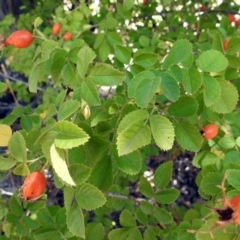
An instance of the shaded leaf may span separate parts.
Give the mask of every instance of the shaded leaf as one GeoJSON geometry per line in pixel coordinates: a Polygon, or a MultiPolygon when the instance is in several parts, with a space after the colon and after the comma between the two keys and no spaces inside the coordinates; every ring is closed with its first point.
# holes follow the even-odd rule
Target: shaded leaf
{"type": "Polygon", "coordinates": [[[114,148],[113,151],[113,155],[118,167],[119,167],[120,170],[128,174],[133,175],[137,174],[140,172],[142,165],[142,157],[139,151],[135,151],[126,155],[122,156],[118,156],[118,153],[116,148],[114,148]]]}
{"type": "Polygon", "coordinates": [[[82,210],[76,203],[72,205],[66,215],[67,215],[67,221],[66,221],[68,228],[73,235],[80,237],[84,239],[85,239],[85,228],[84,217],[82,211],[82,210]]]}
{"type": "Polygon", "coordinates": [[[193,115],[197,112],[198,108],[198,102],[193,97],[189,96],[182,96],[175,102],[170,105],[168,109],[169,114],[170,114],[176,117],[189,117],[193,115]]]}
{"type": "Polygon", "coordinates": [[[91,175],[88,181],[102,191],[105,192],[109,190],[111,188],[113,180],[112,166],[111,157],[109,156],[105,156],[102,158],[96,163],[91,172],[91,175]]]}
{"type": "Polygon", "coordinates": [[[156,170],[154,176],[154,180],[153,180],[156,187],[161,188],[162,188],[168,185],[170,182],[172,175],[173,165],[172,161],[167,161],[159,166],[156,170]]]}
{"type": "Polygon", "coordinates": [[[193,125],[188,122],[185,122],[181,121],[183,122],[178,122],[174,125],[176,125],[175,131],[176,135],[176,138],[178,142],[184,149],[195,152],[199,151],[201,147],[203,140],[203,138],[200,133],[198,129],[193,125]]]}

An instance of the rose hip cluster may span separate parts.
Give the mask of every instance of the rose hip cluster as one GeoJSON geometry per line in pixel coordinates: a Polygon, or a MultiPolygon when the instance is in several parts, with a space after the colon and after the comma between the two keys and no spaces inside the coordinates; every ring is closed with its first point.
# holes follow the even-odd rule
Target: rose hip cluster
{"type": "MultiPolygon", "coordinates": [[[[16,48],[26,48],[31,45],[34,39],[34,37],[31,32],[30,32],[26,30],[17,30],[7,37],[2,37],[0,41],[1,45],[1,49],[2,49],[8,46],[12,46],[16,48]]],[[[55,36],[59,34],[61,30],[61,24],[59,23],[55,23],[52,28],[52,32],[53,36],[55,36]]],[[[73,38],[73,34],[70,32],[65,32],[62,36],[62,38],[66,41],[70,40],[73,38]]]]}

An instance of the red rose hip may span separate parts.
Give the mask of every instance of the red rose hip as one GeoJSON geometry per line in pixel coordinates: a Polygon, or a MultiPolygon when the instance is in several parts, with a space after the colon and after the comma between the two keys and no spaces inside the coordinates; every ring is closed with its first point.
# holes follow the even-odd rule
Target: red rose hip
{"type": "Polygon", "coordinates": [[[52,34],[54,35],[58,35],[61,29],[61,24],[59,23],[55,23],[52,28],[52,34]]]}
{"type": "Polygon", "coordinates": [[[5,39],[5,45],[8,46],[10,45],[15,47],[16,48],[25,48],[31,45],[33,41],[33,37],[31,33],[29,31],[25,30],[20,30],[13,32],[10,36],[5,39]]]}
{"type": "Polygon", "coordinates": [[[21,191],[20,194],[21,198],[27,201],[33,201],[39,198],[43,193],[46,187],[46,183],[47,183],[46,179],[43,173],[41,172],[33,172],[27,176],[24,181],[20,191],[21,191]]]}
{"type": "Polygon", "coordinates": [[[218,127],[214,124],[209,124],[203,127],[203,135],[205,139],[212,139],[217,136],[218,132],[218,127]]]}
{"type": "Polygon", "coordinates": [[[63,39],[67,41],[72,39],[72,33],[68,32],[66,32],[65,34],[64,32],[63,39]]]}

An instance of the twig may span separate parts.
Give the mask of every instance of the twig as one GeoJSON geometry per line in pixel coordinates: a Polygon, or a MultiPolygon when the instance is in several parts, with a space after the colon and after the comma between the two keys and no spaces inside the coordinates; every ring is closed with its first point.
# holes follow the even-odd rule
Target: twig
{"type": "Polygon", "coordinates": [[[4,189],[0,188],[0,194],[3,195],[11,196],[14,194],[11,192],[5,191],[4,189]]]}
{"type": "MultiPolygon", "coordinates": [[[[28,83],[25,82],[16,78],[12,77],[8,75],[6,74],[8,73],[4,73],[4,74],[0,72],[0,76],[4,77],[5,78],[9,79],[13,81],[18,82],[24,85],[28,86],[28,83]]],[[[39,87],[36,89],[43,92],[45,92],[45,90],[39,87]]]]}
{"type": "Polygon", "coordinates": [[[16,105],[19,105],[18,101],[15,95],[9,80],[6,76],[7,76],[7,72],[5,67],[2,63],[1,66],[1,67],[4,74],[5,75],[4,78],[5,81],[8,86],[9,89],[12,95],[16,105]]]}
{"type": "Polygon", "coordinates": [[[131,200],[135,202],[147,201],[152,204],[154,204],[155,200],[151,198],[151,199],[142,198],[138,197],[129,196],[120,194],[118,193],[117,193],[110,192],[106,193],[106,196],[118,198],[127,200],[131,200]]]}

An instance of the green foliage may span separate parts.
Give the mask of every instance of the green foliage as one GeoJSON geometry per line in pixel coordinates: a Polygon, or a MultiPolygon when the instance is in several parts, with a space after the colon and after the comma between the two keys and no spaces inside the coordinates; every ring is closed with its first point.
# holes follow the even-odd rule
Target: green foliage
{"type": "MultiPolygon", "coordinates": [[[[101,1],[94,5],[92,1],[69,1],[70,7],[60,1],[41,1],[29,3],[23,0],[19,17],[15,19],[10,13],[1,21],[0,32],[7,37],[12,29],[25,29],[33,33],[34,41],[27,49],[18,49],[2,44],[4,60],[11,70],[25,74],[28,83],[13,82],[9,76],[3,76],[4,82],[0,82],[0,96],[12,95],[16,105],[4,119],[0,119],[0,146],[8,148],[0,157],[0,169],[3,174],[9,172],[24,177],[33,171],[52,170],[55,188],[63,190],[64,206],[46,205],[46,194],[38,201],[25,202],[15,194],[7,201],[1,201],[0,219],[4,235],[0,239],[20,239],[119,240],[148,240],[163,239],[176,240],[239,239],[235,221],[240,211],[226,200],[218,202],[223,198],[239,195],[240,177],[239,151],[240,143],[239,85],[240,53],[239,22],[239,6],[236,2],[202,1],[197,2],[167,1],[101,1]],[[177,201],[181,193],[172,180],[175,159],[187,151],[191,152],[193,166],[199,169],[196,179],[199,194],[204,202],[192,204],[189,209],[177,205],[177,201]],[[205,139],[202,128],[209,123],[217,124],[219,130],[217,136],[212,139],[205,139]],[[211,212],[209,208],[227,210],[232,209],[234,213],[228,219],[216,210],[211,212]],[[161,154],[157,167],[149,166],[151,157],[161,154]],[[60,34],[52,34],[53,23],[61,23],[60,34]],[[67,41],[62,37],[65,32],[72,32],[73,38],[67,41]],[[228,17],[229,13],[235,13],[236,22],[230,23],[228,17]],[[225,39],[229,39],[227,49],[222,46],[225,39]]],[[[5,75],[4,64],[1,72],[5,75]]]]}

